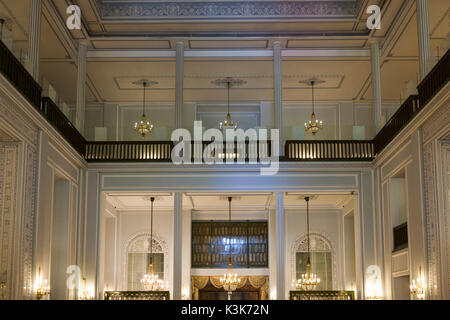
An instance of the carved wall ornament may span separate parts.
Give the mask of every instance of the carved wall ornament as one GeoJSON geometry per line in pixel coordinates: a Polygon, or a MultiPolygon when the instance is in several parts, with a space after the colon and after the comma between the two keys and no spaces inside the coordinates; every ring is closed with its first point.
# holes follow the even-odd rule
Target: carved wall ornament
{"type": "Polygon", "coordinates": [[[424,179],[424,192],[427,250],[427,282],[428,298],[433,299],[441,299],[443,290],[448,290],[450,295],[450,288],[442,288],[441,281],[442,277],[447,277],[450,281],[450,268],[446,274],[441,274],[442,255],[446,256],[447,247],[441,247],[442,243],[446,246],[446,242],[440,242],[441,238],[448,239],[448,229],[447,222],[443,217],[444,213],[440,212],[439,203],[440,194],[447,195],[444,201],[448,201],[448,190],[440,190],[447,184],[442,182],[443,177],[438,174],[438,167],[443,167],[442,170],[447,170],[447,165],[441,162],[442,150],[448,139],[447,132],[442,130],[448,127],[450,116],[450,105],[444,102],[442,106],[428,119],[427,119],[422,127],[424,179]],[[441,227],[440,223],[445,223],[441,227]]]}
{"type": "Polygon", "coordinates": [[[217,18],[223,19],[226,18],[243,19],[241,18],[254,19],[272,19],[310,17],[321,18],[319,17],[352,18],[357,16],[362,1],[359,0],[355,1],[350,0],[346,1],[222,1],[218,2],[214,1],[171,2],[140,2],[136,1],[130,2],[118,2],[100,1],[98,6],[103,20],[122,18],[137,19],[178,20],[187,19],[193,20],[217,18]]]}

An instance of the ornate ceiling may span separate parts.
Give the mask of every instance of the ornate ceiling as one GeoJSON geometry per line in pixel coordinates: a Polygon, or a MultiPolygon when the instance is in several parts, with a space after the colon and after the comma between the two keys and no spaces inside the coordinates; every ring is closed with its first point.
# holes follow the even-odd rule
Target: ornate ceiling
{"type": "MultiPolygon", "coordinates": [[[[371,40],[379,40],[382,49],[381,60],[382,92],[383,100],[397,103],[406,82],[415,78],[418,70],[417,31],[415,0],[346,0],[324,1],[320,0],[274,1],[267,0],[251,1],[188,0],[184,1],[132,0],[43,0],[41,63],[41,73],[56,89],[67,103],[73,103],[76,97],[77,47],[79,41],[86,41],[89,45],[87,76],[87,103],[120,103],[126,106],[141,102],[141,94],[130,85],[133,81],[145,77],[160,83],[151,90],[151,102],[169,105],[174,102],[175,68],[174,49],[177,42],[182,41],[185,45],[185,101],[203,104],[225,103],[226,96],[223,91],[211,85],[211,79],[237,75],[247,81],[247,85],[232,92],[233,102],[250,104],[273,100],[273,74],[272,47],[274,41],[280,41],[283,49],[283,100],[288,104],[310,101],[310,90],[301,87],[298,81],[314,75],[328,80],[317,92],[318,102],[333,103],[355,99],[369,104],[372,96],[368,47],[371,40]],[[69,4],[78,4],[82,11],[82,29],[70,31],[65,27],[66,11],[69,4]],[[382,28],[378,30],[367,30],[365,9],[373,3],[382,7],[382,28]]],[[[29,0],[0,0],[0,16],[7,18],[8,28],[12,31],[17,50],[26,51],[29,26],[29,0]]],[[[449,32],[448,21],[450,6],[448,1],[430,0],[429,11],[432,51],[436,49],[449,32]]]]}
{"type": "Polygon", "coordinates": [[[315,18],[356,18],[363,1],[359,0],[325,1],[304,1],[300,0],[268,1],[255,0],[247,1],[160,1],[128,1],[106,0],[97,0],[97,5],[100,10],[102,20],[119,19],[133,20],[137,19],[154,20],[191,20],[214,19],[247,19],[251,20],[315,18]]]}

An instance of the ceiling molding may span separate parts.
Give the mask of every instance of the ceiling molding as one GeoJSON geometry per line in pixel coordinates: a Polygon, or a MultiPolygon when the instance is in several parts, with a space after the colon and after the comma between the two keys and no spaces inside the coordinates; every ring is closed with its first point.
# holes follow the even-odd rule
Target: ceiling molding
{"type": "Polygon", "coordinates": [[[323,1],[225,1],[191,1],[187,2],[141,1],[130,1],[98,0],[102,20],[121,20],[134,21],[138,20],[179,21],[192,21],[216,19],[251,20],[289,19],[306,18],[323,18],[346,19],[355,19],[360,11],[361,0],[323,1]]]}
{"type": "MultiPolygon", "coordinates": [[[[87,54],[88,59],[124,58],[175,58],[176,54],[175,50],[89,50],[87,54]]],[[[357,57],[370,58],[370,50],[363,48],[358,49],[294,49],[282,50],[282,57],[288,57],[357,57]]],[[[247,50],[200,50],[184,51],[184,58],[241,58],[245,57],[262,58],[273,58],[273,51],[265,49],[255,50],[247,50]]]]}

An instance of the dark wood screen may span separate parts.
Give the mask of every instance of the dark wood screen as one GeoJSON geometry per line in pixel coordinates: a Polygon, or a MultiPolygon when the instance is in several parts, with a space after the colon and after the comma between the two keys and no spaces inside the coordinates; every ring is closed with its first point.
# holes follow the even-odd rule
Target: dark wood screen
{"type": "Polygon", "coordinates": [[[192,268],[224,268],[228,267],[229,250],[229,240],[231,234],[231,247],[233,267],[249,268],[251,267],[268,267],[268,226],[266,221],[251,222],[249,221],[234,221],[230,222],[214,221],[194,221],[192,224],[192,268]]]}
{"type": "Polygon", "coordinates": [[[393,251],[395,251],[403,249],[408,247],[408,236],[407,223],[403,223],[403,224],[393,228],[393,238],[394,246],[393,251]]]}

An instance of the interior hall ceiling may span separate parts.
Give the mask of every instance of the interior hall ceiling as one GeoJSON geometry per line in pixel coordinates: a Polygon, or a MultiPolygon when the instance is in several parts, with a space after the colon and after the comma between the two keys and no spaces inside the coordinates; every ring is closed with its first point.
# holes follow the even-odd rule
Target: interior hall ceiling
{"type": "MultiPolygon", "coordinates": [[[[43,4],[40,71],[68,103],[74,103],[76,98],[77,47],[79,41],[87,41],[90,52],[101,56],[88,58],[87,73],[87,103],[118,103],[129,105],[141,102],[142,92],[131,83],[137,79],[148,78],[159,83],[148,91],[151,103],[174,104],[175,60],[173,55],[152,57],[132,57],[130,53],[155,52],[173,52],[176,43],[182,40],[187,54],[204,51],[224,53],[242,51],[271,52],[274,41],[279,41],[286,52],[304,52],[299,56],[284,56],[282,64],[283,96],[284,103],[310,103],[311,91],[297,82],[312,76],[323,78],[327,82],[318,87],[316,98],[319,102],[328,103],[355,100],[370,103],[372,96],[370,58],[368,54],[369,45],[372,40],[379,40],[382,49],[381,68],[383,100],[389,102],[397,101],[406,82],[417,78],[418,66],[416,9],[414,0],[348,0],[234,1],[201,0],[171,1],[143,0],[45,0],[43,4]],[[69,4],[79,5],[82,12],[82,29],[70,31],[65,27],[66,11],[69,4]],[[366,7],[372,4],[380,5],[382,12],[382,29],[368,30],[366,26],[366,7]],[[109,52],[117,52],[118,56],[109,58],[103,56],[109,52]],[[320,49],[324,56],[315,53],[320,49]],[[356,52],[349,55],[344,52],[356,52]]],[[[253,104],[273,100],[273,60],[271,56],[252,57],[244,55],[237,57],[185,57],[185,101],[203,104],[226,103],[226,92],[210,84],[213,79],[227,76],[242,77],[248,84],[231,91],[232,102],[253,104]]],[[[29,28],[29,0],[0,0],[0,16],[6,18],[8,27],[12,32],[16,47],[26,51],[29,28]]],[[[449,32],[450,2],[446,0],[428,0],[432,51],[440,45],[449,32]]]]}
{"type": "MultiPolygon", "coordinates": [[[[238,211],[265,211],[269,209],[274,209],[275,203],[275,198],[273,192],[223,193],[205,193],[187,192],[183,194],[183,209],[189,209],[207,212],[228,210],[228,197],[232,196],[232,209],[238,211]]],[[[130,212],[142,211],[147,212],[150,208],[150,196],[155,196],[154,208],[158,210],[173,210],[174,204],[174,198],[172,194],[168,193],[124,192],[109,192],[105,195],[107,200],[117,211],[130,212]]],[[[306,208],[305,196],[311,196],[310,206],[311,210],[339,210],[355,196],[348,193],[334,193],[304,194],[295,192],[293,193],[287,193],[285,197],[285,208],[293,210],[298,209],[302,210],[306,208]]]]}

